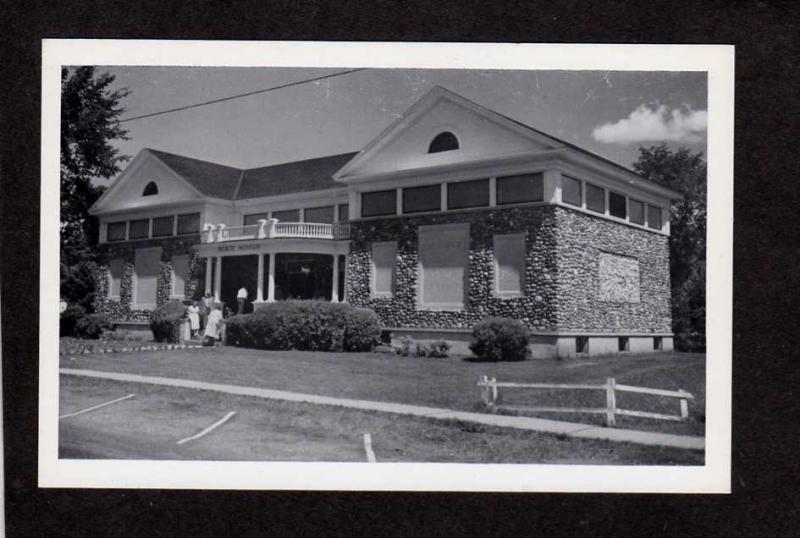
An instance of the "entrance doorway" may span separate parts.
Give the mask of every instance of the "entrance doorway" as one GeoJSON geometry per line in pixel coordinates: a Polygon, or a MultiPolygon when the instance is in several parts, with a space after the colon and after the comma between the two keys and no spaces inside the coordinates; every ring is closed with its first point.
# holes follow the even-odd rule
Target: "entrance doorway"
{"type": "Polygon", "coordinates": [[[243,286],[247,289],[248,299],[245,305],[245,314],[253,311],[252,303],[256,297],[257,287],[258,255],[245,255],[241,256],[230,256],[222,258],[222,265],[220,299],[230,309],[232,313],[236,313],[237,307],[237,292],[243,286]]]}
{"type": "Polygon", "coordinates": [[[330,301],[332,297],[332,282],[333,256],[320,254],[288,253],[276,255],[275,278],[275,300],[323,300],[330,301]]]}

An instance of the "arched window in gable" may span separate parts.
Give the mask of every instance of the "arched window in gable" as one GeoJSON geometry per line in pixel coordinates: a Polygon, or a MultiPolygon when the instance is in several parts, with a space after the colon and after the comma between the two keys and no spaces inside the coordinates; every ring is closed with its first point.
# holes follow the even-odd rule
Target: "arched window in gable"
{"type": "Polygon", "coordinates": [[[142,196],[146,196],[157,195],[158,193],[158,187],[156,183],[151,181],[145,187],[143,191],[142,196]]]}
{"type": "Polygon", "coordinates": [[[432,153],[455,150],[459,149],[459,142],[455,135],[450,132],[446,131],[437,135],[431,142],[429,148],[428,153],[432,153]]]}

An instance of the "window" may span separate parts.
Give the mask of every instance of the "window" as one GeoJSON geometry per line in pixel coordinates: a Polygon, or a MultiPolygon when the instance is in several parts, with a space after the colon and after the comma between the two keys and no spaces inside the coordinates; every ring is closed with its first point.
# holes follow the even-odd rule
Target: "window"
{"type": "Polygon", "coordinates": [[[272,211],[272,218],[276,219],[280,222],[300,222],[300,209],[291,209],[293,210],[272,211]]]}
{"type": "Polygon", "coordinates": [[[419,226],[418,231],[419,267],[419,298],[420,308],[428,310],[463,310],[465,302],[465,294],[468,287],[469,263],[469,224],[447,224],[443,225],[419,226]]]}
{"type": "Polygon", "coordinates": [[[497,205],[543,201],[543,173],[521,175],[502,177],[498,177],[496,181],[497,194],[496,201],[497,205]]]}
{"type": "Polygon", "coordinates": [[[609,211],[610,215],[618,218],[625,219],[627,215],[626,214],[626,196],[610,191],[609,194],[609,211]]]}
{"type": "Polygon", "coordinates": [[[525,233],[495,235],[493,245],[495,264],[495,291],[498,297],[518,297],[523,295],[525,275],[525,233]]]}
{"type": "Polygon", "coordinates": [[[126,239],[126,232],[127,222],[115,222],[113,223],[107,223],[107,241],[121,241],[126,239]]]}
{"type": "Polygon", "coordinates": [[[395,287],[396,261],[396,242],[376,242],[372,244],[372,296],[377,298],[384,297],[393,297],[395,287]]]}
{"type": "Polygon", "coordinates": [[[382,191],[366,192],[361,194],[361,217],[392,215],[396,214],[396,189],[382,191]]]}
{"type": "Polygon", "coordinates": [[[345,222],[349,221],[349,204],[340,204],[338,207],[338,216],[339,222],[345,222]]]}
{"type": "Polygon", "coordinates": [[[489,205],[489,190],[490,186],[488,178],[478,180],[453,183],[447,183],[447,189],[448,209],[453,209],[477,207],[484,207],[489,205]]]}
{"type": "Polygon", "coordinates": [[[662,221],[661,208],[648,204],[647,207],[647,223],[648,227],[657,230],[662,230],[662,221]]]}
{"type": "Polygon", "coordinates": [[[459,149],[459,143],[457,138],[450,132],[442,132],[435,137],[430,143],[428,153],[434,153],[455,150],[459,149]]]}
{"type": "Polygon", "coordinates": [[[629,198],[628,204],[629,214],[629,218],[630,222],[637,224],[643,225],[645,221],[644,214],[644,206],[643,202],[637,201],[629,198]]]}
{"type": "Polygon", "coordinates": [[[174,216],[168,216],[166,217],[162,217],[154,218],[152,226],[153,227],[152,232],[152,237],[169,236],[173,235],[174,221],[174,216]]]}
{"type": "Polygon", "coordinates": [[[268,213],[264,212],[265,213],[260,213],[244,215],[244,220],[243,222],[245,226],[258,225],[258,221],[263,219],[264,221],[269,219],[268,213]]]}
{"type": "Polygon", "coordinates": [[[183,298],[185,297],[185,285],[189,275],[189,259],[187,255],[182,255],[178,256],[174,256],[173,259],[172,297],[183,298]]]}
{"type": "Polygon", "coordinates": [[[654,337],[653,340],[653,350],[658,351],[663,350],[663,338],[659,336],[660,337],[654,337]]]}
{"type": "Polygon", "coordinates": [[[111,259],[109,266],[109,293],[108,291],[109,298],[115,299],[119,299],[120,296],[121,284],[125,263],[123,259],[111,259]]]}
{"type": "Polygon", "coordinates": [[[317,223],[325,223],[332,224],[334,220],[334,206],[325,206],[323,207],[309,208],[305,210],[304,217],[304,222],[317,223]]]}
{"type": "Polygon", "coordinates": [[[586,183],[586,206],[589,210],[600,213],[605,213],[605,198],[603,189],[592,184],[586,183]]]}
{"type": "Polygon", "coordinates": [[[145,187],[143,191],[142,196],[146,196],[157,195],[158,193],[158,188],[155,182],[149,182],[145,187]]]}
{"type": "Polygon", "coordinates": [[[161,247],[136,249],[135,256],[135,308],[140,309],[151,309],[155,307],[157,294],[157,284],[160,265],[161,251],[161,247]]]}
{"type": "Polygon", "coordinates": [[[576,348],[576,353],[588,353],[589,338],[585,336],[579,336],[575,338],[576,348]]]}
{"type": "Polygon", "coordinates": [[[441,210],[441,185],[433,185],[418,187],[404,188],[402,192],[403,204],[403,213],[415,213],[429,211],[437,211],[441,210]]]}
{"type": "Polygon", "coordinates": [[[629,338],[627,337],[619,337],[618,340],[618,351],[621,352],[625,352],[629,351],[629,338]]]}
{"type": "Polygon", "coordinates": [[[190,214],[178,215],[177,220],[177,234],[180,235],[198,233],[200,232],[200,213],[194,213],[190,214]]]}
{"type": "Polygon", "coordinates": [[[580,207],[582,204],[581,181],[566,176],[562,176],[562,201],[568,204],[580,207]]]}
{"type": "Polygon", "coordinates": [[[149,235],[149,219],[142,219],[130,221],[129,228],[129,239],[136,239],[147,238],[149,235]]]}

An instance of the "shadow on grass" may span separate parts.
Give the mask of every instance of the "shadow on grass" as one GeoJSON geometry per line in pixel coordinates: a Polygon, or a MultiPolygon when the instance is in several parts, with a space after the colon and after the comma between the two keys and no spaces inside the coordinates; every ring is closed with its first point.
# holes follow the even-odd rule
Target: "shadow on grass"
{"type": "Polygon", "coordinates": [[[467,356],[460,359],[463,361],[473,363],[496,363],[511,362],[515,363],[524,362],[532,359],[529,358],[515,359],[499,359],[483,358],[475,356],[467,356]]]}

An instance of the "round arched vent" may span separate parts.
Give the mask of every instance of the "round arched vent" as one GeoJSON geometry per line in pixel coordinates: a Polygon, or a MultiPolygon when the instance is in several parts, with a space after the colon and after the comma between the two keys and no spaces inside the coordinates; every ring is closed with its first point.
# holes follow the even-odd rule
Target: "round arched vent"
{"type": "Polygon", "coordinates": [[[158,193],[158,188],[156,183],[151,181],[146,185],[142,194],[142,196],[146,196],[157,195],[158,193]]]}
{"type": "Polygon", "coordinates": [[[450,132],[442,132],[435,137],[430,143],[428,153],[434,153],[459,149],[459,144],[458,140],[454,134],[450,132]]]}

